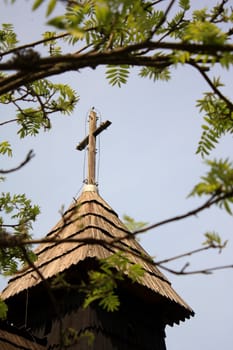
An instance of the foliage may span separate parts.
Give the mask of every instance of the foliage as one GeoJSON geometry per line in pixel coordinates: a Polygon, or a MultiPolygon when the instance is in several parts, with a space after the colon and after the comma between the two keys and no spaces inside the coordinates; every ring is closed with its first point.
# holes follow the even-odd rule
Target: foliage
{"type": "Polygon", "coordinates": [[[73,345],[77,345],[80,341],[81,340],[85,338],[87,341],[87,346],[89,347],[93,344],[94,340],[94,336],[93,332],[86,330],[80,334],[73,328],[70,327],[70,328],[65,329],[62,333],[62,344],[65,348],[69,347],[73,345]]]}
{"type": "MultiPolygon", "coordinates": [[[[35,136],[42,130],[50,130],[52,125],[51,116],[57,113],[68,115],[72,113],[79,99],[75,91],[68,85],[54,83],[46,78],[71,71],[78,71],[88,68],[95,68],[103,64],[106,68],[106,78],[112,86],[120,86],[127,82],[131,70],[137,66],[139,77],[167,81],[171,78],[174,69],[179,69],[184,66],[195,68],[209,88],[197,102],[197,107],[203,116],[202,134],[196,152],[204,157],[210,155],[222,136],[233,131],[233,102],[224,93],[224,82],[215,76],[216,69],[232,70],[233,62],[232,30],[233,14],[232,7],[229,0],[213,3],[212,7],[193,10],[193,2],[186,0],[172,1],[116,0],[101,0],[63,1],[65,11],[59,16],[56,12],[58,1],[33,0],[32,10],[37,10],[41,5],[45,4],[48,23],[53,29],[42,34],[42,39],[25,45],[20,45],[13,24],[3,23],[0,32],[0,104],[14,106],[16,117],[2,123],[17,122],[19,137],[35,136]],[[48,49],[49,57],[43,54],[48,49]],[[64,52],[64,45],[68,50],[68,54],[64,52]]],[[[0,269],[4,274],[16,271],[19,262],[25,262],[25,256],[21,248],[21,241],[30,238],[30,231],[39,211],[38,207],[32,205],[25,195],[12,195],[3,192],[0,201],[1,216],[0,221],[0,269]]],[[[90,271],[90,284],[81,286],[86,294],[85,307],[95,300],[106,309],[112,311],[119,307],[119,301],[116,294],[117,284],[125,274],[134,281],[142,275],[141,267],[132,265],[126,256],[118,254],[100,263],[100,271],[90,271]]],[[[209,198],[203,209],[215,203],[232,215],[233,189],[233,167],[229,160],[206,160],[209,171],[194,188],[190,195],[205,196],[209,198]]],[[[215,232],[207,232],[204,244],[216,246],[220,249],[226,245],[215,232]]],[[[137,222],[129,216],[125,216],[125,222],[130,231],[141,230],[146,223],[137,222]]],[[[2,140],[0,144],[0,155],[12,156],[13,151],[8,140],[2,140]]],[[[6,311],[4,304],[0,303],[0,312],[3,316],[6,311]]],[[[26,253],[31,254],[29,246],[26,253]]]]}
{"type": "Polygon", "coordinates": [[[9,141],[2,141],[0,144],[0,154],[5,155],[5,153],[8,157],[12,157],[12,149],[10,144],[9,141]]]}
{"type": "MultiPolygon", "coordinates": [[[[206,73],[218,65],[229,70],[232,66],[233,60],[232,49],[229,45],[233,33],[231,26],[233,19],[232,8],[228,6],[229,0],[214,4],[211,8],[202,8],[192,11],[192,2],[187,0],[180,0],[177,7],[173,6],[173,2],[165,1],[167,7],[160,6],[160,2],[121,0],[96,0],[74,1],[68,2],[63,14],[54,17],[57,1],[35,0],[33,4],[33,11],[45,3],[47,10],[48,22],[56,31],[45,31],[42,42],[48,48],[51,59],[51,64],[46,60],[46,71],[41,64],[41,54],[30,46],[17,49],[17,36],[11,24],[3,24],[0,34],[3,57],[11,66],[20,69],[38,64],[39,71],[46,77],[54,68],[54,62],[63,63],[51,74],[58,74],[68,70],[84,68],[90,66],[94,68],[100,64],[106,64],[106,77],[111,85],[121,86],[127,82],[132,66],[139,66],[139,76],[155,80],[169,80],[171,75],[171,68],[181,65],[191,65],[195,67],[206,81],[210,88],[197,103],[198,108],[204,113],[203,133],[198,146],[197,152],[203,156],[208,156],[221,137],[228,132],[232,133],[232,122],[233,104],[222,92],[223,84],[219,78],[213,78],[206,73]],[[78,45],[86,61],[82,62],[82,55],[78,55],[76,60],[66,62],[67,58],[71,59],[76,53],[72,54],[68,57],[62,53],[62,39],[69,45],[78,45]],[[59,35],[56,30],[62,30],[63,34],[59,35]],[[57,56],[60,60],[52,61],[57,56]],[[171,42],[167,41],[170,37],[171,42]]],[[[0,92],[2,103],[12,103],[16,106],[18,123],[22,126],[19,132],[20,136],[28,135],[35,135],[41,127],[47,129],[51,127],[48,115],[55,112],[72,112],[78,99],[74,92],[66,92],[66,96],[58,97],[62,90],[69,88],[53,85],[45,80],[39,80],[37,84],[37,69],[33,80],[33,74],[26,85],[19,82],[19,86],[14,89],[15,84],[9,84],[3,91],[9,91],[5,95],[0,92]],[[23,108],[19,105],[23,102],[36,102],[39,106],[23,108]],[[57,94],[57,100],[52,99],[53,94],[57,94]],[[47,90],[51,90],[51,94],[47,95],[47,90]],[[39,90],[34,96],[34,90],[39,90]]],[[[1,79],[9,80],[7,74],[1,79]]]]}
{"type": "Polygon", "coordinates": [[[0,299],[0,319],[4,319],[6,318],[8,309],[6,304],[0,299]]]}
{"type": "MultiPolygon", "coordinates": [[[[19,263],[25,263],[25,257],[21,247],[21,243],[23,240],[30,239],[30,231],[32,228],[32,224],[36,219],[40,211],[37,205],[32,206],[31,200],[26,198],[25,194],[15,195],[17,194],[12,195],[9,193],[1,193],[0,202],[0,211],[1,209],[0,224],[0,272],[6,274],[11,274],[17,271],[19,263]],[[8,232],[9,228],[12,232],[8,232]]],[[[34,260],[34,254],[30,250],[31,247],[27,246],[26,250],[30,257],[34,260]]]]}
{"type": "Polygon", "coordinates": [[[221,238],[218,233],[212,232],[207,232],[205,235],[206,240],[203,242],[203,246],[204,245],[210,246],[214,248],[218,248],[219,249],[219,253],[221,253],[222,249],[226,247],[228,241],[224,241],[223,243],[221,238]]]}
{"type": "MultiPolygon", "coordinates": [[[[211,150],[213,150],[221,137],[227,133],[233,133],[233,112],[231,103],[227,100],[222,98],[215,91],[213,92],[204,93],[204,98],[197,101],[197,106],[199,107],[200,111],[205,113],[204,119],[205,123],[202,126],[203,132],[198,146],[197,153],[201,153],[202,156],[209,155],[211,150]]],[[[225,84],[221,84],[220,78],[213,78],[213,85],[215,89],[217,89],[225,84]]]]}
{"type": "Polygon", "coordinates": [[[15,47],[18,42],[16,33],[14,31],[13,25],[11,24],[4,23],[2,24],[2,28],[0,31],[0,52],[3,52],[11,49],[15,47]]]}
{"type": "Polygon", "coordinates": [[[218,160],[220,161],[214,160],[212,161],[207,159],[206,164],[211,168],[206,175],[201,177],[202,181],[195,186],[190,195],[196,195],[200,196],[205,195],[211,196],[213,198],[218,198],[217,204],[220,208],[224,208],[228,214],[232,215],[231,206],[233,202],[233,164],[226,160],[218,160]]]}
{"type": "Polygon", "coordinates": [[[84,303],[84,307],[90,306],[89,305],[97,300],[99,305],[108,311],[114,311],[119,309],[120,303],[119,298],[116,292],[118,282],[124,279],[126,274],[133,282],[138,281],[143,276],[144,272],[141,266],[136,264],[131,264],[130,260],[120,252],[116,253],[109,257],[100,261],[100,270],[93,270],[89,271],[89,282],[86,284],[83,282],[81,289],[86,295],[84,303]]]}
{"type": "Polygon", "coordinates": [[[133,233],[143,228],[149,224],[147,222],[137,221],[133,218],[125,214],[123,216],[123,222],[126,226],[129,231],[133,233]]]}
{"type": "Polygon", "coordinates": [[[111,66],[107,68],[106,73],[106,77],[111,85],[113,86],[117,84],[119,88],[122,84],[126,84],[129,74],[128,66],[124,66],[114,67],[111,66]]]}
{"type": "MultiPolygon", "coordinates": [[[[28,135],[32,135],[34,136],[39,133],[40,129],[49,130],[51,127],[50,115],[59,112],[62,114],[71,114],[78,100],[78,97],[76,93],[70,86],[62,84],[55,84],[45,79],[26,84],[19,89],[0,96],[0,103],[5,104],[12,104],[16,109],[16,118],[19,128],[18,133],[21,139],[28,135]],[[28,103],[34,107],[27,107],[28,103]]],[[[3,151],[9,155],[13,152],[9,149],[9,144],[5,142],[4,144],[1,144],[0,152],[3,153],[3,151]]]]}

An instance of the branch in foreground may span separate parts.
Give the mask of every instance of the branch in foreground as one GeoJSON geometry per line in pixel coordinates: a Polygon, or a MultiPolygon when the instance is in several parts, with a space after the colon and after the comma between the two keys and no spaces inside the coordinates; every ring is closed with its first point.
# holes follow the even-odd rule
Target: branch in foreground
{"type": "Polygon", "coordinates": [[[149,51],[158,50],[176,50],[187,51],[194,54],[209,54],[213,56],[217,59],[220,53],[228,52],[233,53],[233,45],[229,44],[225,45],[206,45],[189,43],[163,42],[159,42],[145,41],[145,42],[129,45],[125,47],[118,47],[110,51],[105,51],[101,52],[97,51],[83,54],[72,54],[40,58],[36,55],[33,61],[29,58],[27,62],[25,62],[25,57],[18,61],[18,59],[4,63],[0,63],[0,69],[6,71],[13,70],[18,72],[0,80],[0,94],[3,94],[18,88],[27,83],[51,76],[70,71],[76,71],[85,68],[95,68],[102,65],[121,65],[126,64],[132,66],[141,66],[163,68],[170,66],[173,62],[171,59],[171,53],[168,53],[162,57],[156,58],[153,55],[140,57],[138,54],[140,50],[145,50],[149,51]]]}
{"type": "Polygon", "coordinates": [[[10,54],[19,52],[19,51],[34,47],[48,42],[54,40],[58,39],[63,38],[70,35],[70,33],[66,33],[68,32],[64,33],[63,33],[55,35],[49,38],[43,39],[36,41],[35,41],[31,43],[19,46],[12,49],[4,52],[0,54],[0,56],[1,58],[5,56],[10,54]]]}
{"type": "Polygon", "coordinates": [[[162,265],[158,266],[162,269],[173,274],[178,275],[186,275],[203,274],[210,274],[215,271],[218,270],[228,269],[232,269],[233,268],[233,264],[227,265],[218,266],[204,269],[189,271],[185,271],[185,269],[189,266],[188,262],[181,270],[175,270],[162,265]]]}
{"type": "Polygon", "coordinates": [[[12,120],[8,120],[0,123],[0,126],[3,126],[10,123],[16,122],[18,119],[10,119],[12,120]]]}
{"type": "MultiPolygon", "coordinates": [[[[95,245],[99,245],[115,254],[116,249],[124,253],[132,255],[139,258],[144,261],[156,267],[160,267],[165,270],[173,274],[179,275],[200,274],[209,274],[215,270],[233,268],[233,265],[220,266],[193,271],[185,271],[190,264],[187,262],[181,270],[175,270],[167,267],[162,264],[179,259],[188,256],[199,253],[212,248],[222,248],[221,244],[216,246],[212,244],[205,247],[193,250],[170,258],[156,262],[157,261],[153,261],[151,257],[144,254],[140,251],[132,248],[123,242],[119,245],[114,239],[111,241],[107,242],[103,239],[85,238],[80,239],[78,238],[70,238],[60,239],[53,237],[35,240],[29,240],[24,236],[13,236],[10,234],[2,232],[0,236],[0,247],[3,248],[13,247],[17,246],[25,250],[25,245],[38,244],[43,244],[52,243],[55,245],[67,243],[79,243],[80,248],[86,244],[95,245]]],[[[34,263],[30,262],[29,266],[35,270],[39,270],[39,266],[34,268],[34,263]]],[[[43,280],[38,272],[39,277],[43,280]]],[[[25,259],[27,262],[29,260],[25,259]]]]}
{"type": "Polygon", "coordinates": [[[14,172],[20,169],[26,165],[35,155],[34,156],[33,150],[30,150],[27,155],[24,161],[19,164],[19,165],[14,168],[6,170],[0,169],[0,174],[6,174],[14,172]]]}
{"type": "Polygon", "coordinates": [[[218,97],[224,101],[225,101],[226,105],[230,108],[231,112],[233,109],[233,103],[227,98],[221,92],[212,82],[210,78],[208,76],[199,65],[194,62],[190,62],[189,64],[195,68],[197,69],[204,79],[208,84],[210,87],[218,97]]]}
{"type": "Polygon", "coordinates": [[[156,261],[156,265],[162,265],[162,264],[170,262],[184,257],[193,255],[198,253],[203,252],[210,249],[214,249],[216,248],[220,249],[223,247],[219,246],[209,245],[207,246],[190,251],[182,254],[177,255],[173,257],[158,261],[156,261]]]}
{"type": "Polygon", "coordinates": [[[230,192],[223,195],[217,196],[217,194],[213,194],[204,204],[200,206],[195,209],[188,212],[184,214],[180,215],[167,219],[164,220],[141,229],[136,231],[131,234],[135,235],[141,233],[143,233],[160,226],[173,222],[182,220],[191,216],[195,216],[202,211],[206,209],[208,209],[215,204],[225,199],[229,198],[233,196],[233,191],[230,192]]]}

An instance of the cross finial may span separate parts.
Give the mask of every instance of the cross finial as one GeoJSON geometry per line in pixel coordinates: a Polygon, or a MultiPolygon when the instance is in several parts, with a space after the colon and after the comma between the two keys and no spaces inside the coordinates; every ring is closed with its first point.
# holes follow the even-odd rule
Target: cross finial
{"type": "Polygon", "coordinates": [[[77,149],[81,151],[82,150],[87,146],[88,146],[88,171],[87,184],[90,185],[96,185],[95,170],[96,172],[96,136],[102,132],[104,130],[110,125],[111,125],[111,122],[107,120],[103,124],[102,122],[98,128],[96,127],[97,121],[97,116],[95,111],[93,107],[89,115],[89,134],[84,140],[80,142],[76,148],[77,149]]]}

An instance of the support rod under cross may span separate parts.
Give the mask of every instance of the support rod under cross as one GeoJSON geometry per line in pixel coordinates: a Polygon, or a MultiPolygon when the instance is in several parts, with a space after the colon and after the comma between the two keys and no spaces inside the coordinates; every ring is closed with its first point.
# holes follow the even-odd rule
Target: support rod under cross
{"type": "Polygon", "coordinates": [[[87,184],[90,184],[95,185],[96,183],[95,179],[96,159],[96,139],[94,135],[94,131],[96,130],[96,123],[97,117],[96,119],[96,114],[93,110],[90,112],[89,121],[89,135],[88,154],[88,175],[87,184]]]}

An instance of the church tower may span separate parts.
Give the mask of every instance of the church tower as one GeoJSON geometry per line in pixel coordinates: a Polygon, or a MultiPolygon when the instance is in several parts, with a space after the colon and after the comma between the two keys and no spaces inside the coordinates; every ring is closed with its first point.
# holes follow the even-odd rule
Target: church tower
{"type": "MultiPolygon", "coordinates": [[[[45,238],[45,243],[40,244],[36,249],[37,260],[12,278],[1,295],[9,307],[8,321],[16,327],[21,328],[26,327],[34,336],[43,340],[44,349],[93,350],[165,350],[165,329],[166,325],[178,324],[194,315],[193,311],[180,296],[176,293],[167,279],[155,265],[151,258],[121,221],[116,213],[99,194],[95,178],[96,136],[112,123],[108,121],[96,127],[96,112],[92,110],[89,117],[89,135],[76,147],[81,150],[88,146],[88,178],[80,196],[73,202],[57,224],[52,229],[45,238]],[[124,258],[130,266],[140,265],[143,271],[142,277],[133,280],[126,269],[123,278],[116,279],[114,290],[119,299],[120,303],[118,310],[112,312],[105,309],[96,300],[84,309],[85,292],[81,286],[88,285],[90,271],[100,271],[102,261],[116,255],[124,258]]],[[[119,267],[112,266],[111,270],[114,274],[119,274],[119,267]]]]}

